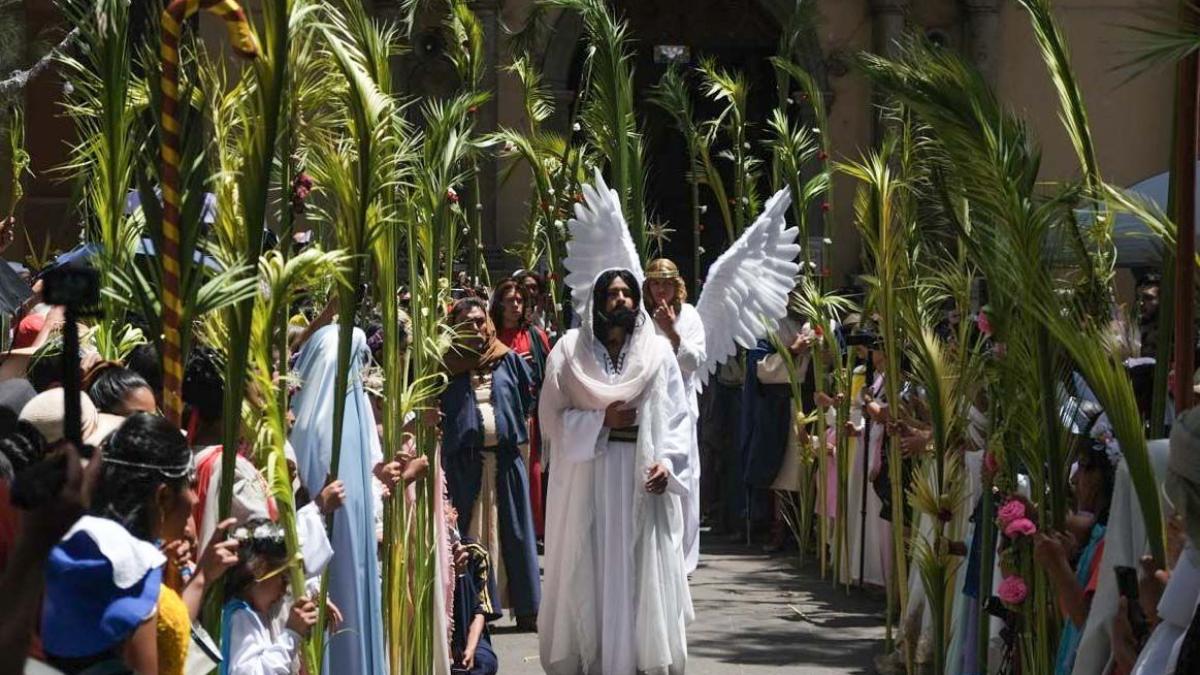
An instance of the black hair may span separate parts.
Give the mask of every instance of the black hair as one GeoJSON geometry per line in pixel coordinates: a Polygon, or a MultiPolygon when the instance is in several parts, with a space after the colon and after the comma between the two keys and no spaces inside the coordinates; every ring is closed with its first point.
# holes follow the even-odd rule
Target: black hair
{"type": "Polygon", "coordinates": [[[1115,487],[1116,467],[1110,459],[1104,443],[1092,440],[1089,445],[1085,445],[1077,457],[1079,471],[1090,470],[1101,471],[1102,483],[1100,490],[1100,501],[1096,509],[1095,516],[1097,524],[1107,524],[1110,511],[1112,498],[1115,487]]]}
{"type": "MultiPolygon", "coordinates": [[[[522,299],[523,307],[528,308],[533,301],[524,286],[514,278],[505,278],[496,283],[491,299],[489,312],[492,322],[498,332],[504,328],[504,311],[503,300],[509,291],[515,291],[522,299]]],[[[526,318],[523,312],[518,321],[518,328],[526,328],[526,318]]]]}
{"type": "Polygon", "coordinates": [[[602,273],[598,278],[593,288],[593,334],[601,341],[605,340],[609,329],[612,325],[612,318],[605,311],[608,289],[615,279],[620,278],[629,287],[634,305],[634,312],[641,304],[642,300],[641,289],[632,272],[625,270],[609,270],[602,273]]]}
{"type": "Polygon", "coordinates": [[[224,392],[225,387],[224,376],[219,356],[215,350],[205,347],[194,347],[188,357],[182,388],[182,399],[206,421],[213,421],[221,418],[223,414],[224,392]]]}
{"type": "Polygon", "coordinates": [[[87,393],[89,397],[101,412],[113,414],[122,414],[124,398],[131,392],[139,388],[151,388],[150,384],[140,375],[129,368],[121,367],[110,367],[103,370],[96,376],[87,393]]]}
{"type": "Polygon", "coordinates": [[[126,359],[127,368],[141,376],[156,395],[162,389],[162,376],[161,361],[158,349],[154,343],[149,342],[135,346],[126,359]]]}
{"type": "Polygon", "coordinates": [[[177,491],[185,489],[195,477],[191,468],[191,451],[181,431],[163,417],[146,413],[138,413],[131,416],[106,440],[99,484],[91,506],[92,514],[119,522],[133,535],[147,541],[153,540],[153,525],[148,505],[161,484],[177,491]]]}
{"type": "Polygon", "coordinates": [[[480,309],[486,315],[488,311],[486,303],[478,297],[468,296],[459,299],[452,305],[448,314],[448,318],[452,325],[461,322],[463,316],[472,309],[480,309]]]}
{"type": "Polygon", "coordinates": [[[62,345],[61,338],[55,338],[33,356],[27,372],[29,381],[36,391],[40,393],[61,385],[63,380],[62,357],[62,345]]]}
{"type": "Polygon", "coordinates": [[[38,429],[30,423],[25,421],[18,421],[10,432],[0,436],[0,452],[9,462],[14,475],[39,462],[44,458],[46,451],[46,443],[45,439],[38,429]]]}
{"type": "Polygon", "coordinates": [[[238,562],[224,575],[224,589],[226,601],[237,598],[242,598],[260,576],[284,565],[288,560],[286,541],[282,527],[268,519],[257,518],[249,520],[233,529],[228,538],[238,540],[238,562]]]}
{"type": "Polygon", "coordinates": [[[537,283],[539,293],[543,292],[545,288],[545,284],[541,276],[532,271],[526,270],[522,270],[515,273],[512,277],[518,283],[523,286],[526,279],[532,279],[537,283]]]}

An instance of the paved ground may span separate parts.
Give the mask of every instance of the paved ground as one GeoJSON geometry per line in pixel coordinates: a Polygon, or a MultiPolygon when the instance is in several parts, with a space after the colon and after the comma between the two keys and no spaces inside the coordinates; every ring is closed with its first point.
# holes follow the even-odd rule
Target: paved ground
{"type": "MultiPolygon", "coordinates": [[[[704,542],[701,568],[692,576],[691,585],[697,617],[689,629],[689,675],[754,675],[770,673],[823,674],[872,673],[872,657],[882,651],[884,600],[881,593],[835,590],[828,581],[821,580],[813,564],[798,569],[795,555],[772,557],[758,554],[755,549],[704,542]]],[[[512,624],[506,620],[496,627],[493,637],[503,675],[534,675],[540,672],[536,635],[510,633],[512,624]]]]}

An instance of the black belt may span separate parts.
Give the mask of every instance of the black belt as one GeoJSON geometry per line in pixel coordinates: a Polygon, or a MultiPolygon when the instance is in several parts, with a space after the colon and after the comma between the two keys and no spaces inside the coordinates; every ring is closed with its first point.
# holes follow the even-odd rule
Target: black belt
{"type": "Polygon", "coordinates": [[[639,429],[637,425],[623,428],[613,428],[609,430],[609,442],[622,442],[637,443],[639,429]]]}

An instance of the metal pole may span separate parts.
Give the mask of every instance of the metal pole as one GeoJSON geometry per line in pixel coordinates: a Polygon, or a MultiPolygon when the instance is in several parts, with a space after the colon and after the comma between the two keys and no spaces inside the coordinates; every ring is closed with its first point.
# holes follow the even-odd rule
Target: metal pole
{"type": "MultiPolygon", "coordinates": [[[[1177,413],[1190,408],[1193,402],[1195,292],[1194,287],[1195,253],[1195,239],[1197,115],[1197,78],[1200,66],[1200,56],[1194,51],[1179,63],[1177,74],[1178,113],[1176,123],[1175,165],[1171,176],[1175,182],[1177,236],[1175,294],[1175,403],[1177,413]]],[[[1186,27],[1197,26],[1197,11],[1188,0],[1180,2],[1180,20],[1186,27]]]]}

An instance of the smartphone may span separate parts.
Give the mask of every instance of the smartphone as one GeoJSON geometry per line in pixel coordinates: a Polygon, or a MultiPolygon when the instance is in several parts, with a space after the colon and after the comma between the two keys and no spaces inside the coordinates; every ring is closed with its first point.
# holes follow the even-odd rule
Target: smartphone
{"type": "Polygon", "coordinates": [[[1146,637],[1149,628],[1147,620],[1143,612],[1139,601],[1138,574],[1135,568],[1127,566],[1114,566],[1119,593],[1127,599],[1128,611],[1128,619],[1133,630],[1135,638],[1141,641],[1146,637]]]}

